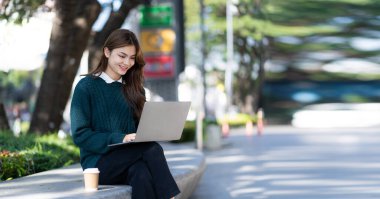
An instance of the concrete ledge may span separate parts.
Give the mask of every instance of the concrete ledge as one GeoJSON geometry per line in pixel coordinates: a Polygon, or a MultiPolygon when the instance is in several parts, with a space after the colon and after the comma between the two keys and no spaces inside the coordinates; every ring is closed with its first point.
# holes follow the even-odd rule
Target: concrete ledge
{"type": "MultiPolygon", "coordinates": [[[[132,188],[129,186],[118,185],[100,186],[98,191],[94,192],[86,192],[84,189],[82,169],[79,164],[76,164],[71,166],[39,173],[9,181],[3,182],[0,183],[0,198],[25,199],[42,199],[65,198],[69,199],[80,198],[103,199],[107,198],[120,199],[131,198],[132,188]]],[[[202,153],[190,147],[179,144],[161,143],[165,151],[165,155],[167,159],[171,171],[182,193],[175,197],[178,199],[184,199],[189,198],[195,189],[204,171],[206,166],[204,157],[202,153]]]]}

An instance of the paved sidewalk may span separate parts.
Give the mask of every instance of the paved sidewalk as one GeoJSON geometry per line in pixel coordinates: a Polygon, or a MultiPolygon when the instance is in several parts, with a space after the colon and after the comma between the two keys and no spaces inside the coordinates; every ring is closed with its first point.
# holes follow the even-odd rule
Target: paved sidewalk
{"type": "Polygon", "coordinates": [[[229,198],[256,199],[346,199],[369,199],[380,198],[380,128],[334,129],[297,129],[286,126],[266,127],[262,136],[255,135],[250,137],[246,136],[243,129],[234,129],[229,137],[223,141],[227,144],[221,150],[211,151],[205,150],[207,168],[198,187],[190,199],[225,199],[229,198]]]}

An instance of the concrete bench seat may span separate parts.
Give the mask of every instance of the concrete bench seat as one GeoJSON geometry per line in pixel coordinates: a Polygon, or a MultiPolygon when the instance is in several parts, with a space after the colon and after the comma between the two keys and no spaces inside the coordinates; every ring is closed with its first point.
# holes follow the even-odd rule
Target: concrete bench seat
{"type": "MultiPolygon", "coordinates": [[[[25,198],[32,199],[75,198],[106,199],[120,199],[131,198],[132,189],[130,186],[116,185],[99,186],[99,190],[95,192],[85,192],[84,187],[82,170],[79,164],[77,164],[70,166],[43,172],[20,178],[0,183],[0,198],[25,199],[25,198]]],[[[190,197],[192,193],[195,189],[205,169],[205,160],[202,153],[190,147],[181,144],[161,143],[164,149],[167,160],[171,171],[182,193],[175,197],[183,199],[190,197]]]]}

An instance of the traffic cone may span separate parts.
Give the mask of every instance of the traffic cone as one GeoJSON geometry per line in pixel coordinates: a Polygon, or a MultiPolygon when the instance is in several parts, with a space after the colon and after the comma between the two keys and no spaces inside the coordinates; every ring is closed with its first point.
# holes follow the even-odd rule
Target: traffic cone
{"type": "Polygon", "coordinates": [[[229,126],[228,121],[223,121],[222,126],[222,137],[225,138],[229,136],[229,132],[230,130],[229,126]]]}
{"type": "Polygon", "coordinates": [[[246,136],[252,136],[253,134],[253,124],[251,120],[248,120],[246,123],[246,136]]]}

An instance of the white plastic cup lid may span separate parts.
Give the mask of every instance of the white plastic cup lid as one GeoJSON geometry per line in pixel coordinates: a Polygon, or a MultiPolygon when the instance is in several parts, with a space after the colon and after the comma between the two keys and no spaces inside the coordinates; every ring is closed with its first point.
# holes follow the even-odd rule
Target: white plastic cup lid
{"type": "Polygon", "coordinates": [[[88,168],[84,170],[83,173],[99,173],[101,172],[97,169],[99,168],[88,168]]]}

